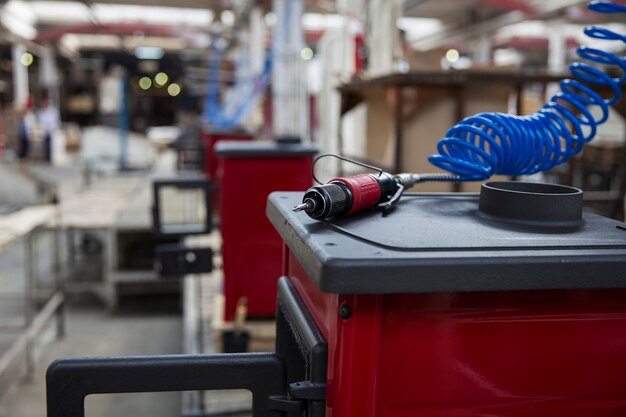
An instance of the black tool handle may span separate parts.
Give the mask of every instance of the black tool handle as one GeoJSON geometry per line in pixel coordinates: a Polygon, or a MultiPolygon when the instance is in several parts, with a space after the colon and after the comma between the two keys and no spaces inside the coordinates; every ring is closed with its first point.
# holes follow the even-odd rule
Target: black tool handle
{"type": "Polygon", "coordinates": [[[132,357],[63,359],[52,362],[47,372],[47,417],[84,417],[84,397],[92,394],[204,390],[235,389],[246,389],[252,392],[253,400],[253,417],[280,417],[284,413],[270,409],[271,397],[284,397],[286,388],[285,366],[281,357],[273,353],[242,353],[244,354],[198,355],[179,355],[132,357]]]}

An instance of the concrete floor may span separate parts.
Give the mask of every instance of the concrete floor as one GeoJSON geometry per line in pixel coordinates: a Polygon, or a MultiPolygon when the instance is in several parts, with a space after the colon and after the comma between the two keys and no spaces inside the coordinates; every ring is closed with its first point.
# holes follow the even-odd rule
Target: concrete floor
{"type": "MultiPolygon", "coordinates": [[[[31,382],[20,379],[16,380],[4,395],[0,394],[0,417],[45,417],[45,371],[49,363],[58,358],[84,356],[139,355],[173,354],[182,352],[181,342],[182,322],[178,306],[178,300],[173,297],[165,298],[153,298],[147,300],[137,299],[126,299],[115,314],[107,313],[98,302],[84,301],[71,303],[67,311],[66,337],[62,340],[48,342],[39,356],[35,374],[31,382]]],[[[148,393],[146,394],[122,394],[89,396],[86,401],[86,416],[91,417],[179,417],[181,408],[180,393],[148,393]]]]}
{"type": "MultiPolygon", "coordinates": [[[[149,355],[182,353],[182,316],[179,297],[147,297],[122,299],[121,305],[114,314],[107,312],[100,302],[93,300],[87,295],[76,295],[69,303],[67,310],[66,337],[62,340],[54,339],[54,322],[44,333],[38,343],[36,371],[33,378],[27,381],[22,377],[24,369],[16,369],[10,374],[15,376],[8,387],[0,388],[0,417],[45,417],[45,372],[48,365],[57,358],[84,356],[149,355]]],[[[65,167],[54,167],[44,164],[30,164],[30,169],[38,176],[58,185],[59,198],[64,199],[84,189],[83,162],[88,161],[95,170],[107,172],[108,164],[114,167],[118,159],[117,154],[112,154],[112,133],[103,127],[84,132],[82,163],[65,167]]],[[[86,401],[86,417],[179,417],[181,410],[181,393],[150,393],[146,394],[122,394],[89,396],[86,401]]],[[[24,287],[24,242],[19,243],[0,253],[0,292],[22,292],[24,287]]],[[[39,289],[45,289],[51,285],[50,276],[51,261],[50,237],[44,236],[37,241],[38,250],[39,289]]],[[[0,325],[23,321],[23,300],[0,298],[0,325]]],[[[148,143],[130,137],[129,158],[133,165],[147,165],[154,156],[148,143]]],[[[153,171],[173,173],[174,160],[170,158],[160,158],[153,171]]],[[[11,344],[17,334],[0,333],[0,353],[11,344]]],[[[93,182],[104,181],[99,177],[94,177],[93,182]]]]}

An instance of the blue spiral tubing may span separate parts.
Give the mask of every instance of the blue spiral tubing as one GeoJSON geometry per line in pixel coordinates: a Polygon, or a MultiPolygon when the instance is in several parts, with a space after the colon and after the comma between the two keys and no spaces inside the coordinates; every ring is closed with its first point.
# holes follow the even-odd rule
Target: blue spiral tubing
{"type": "MultiPolygon", "coordinates": [[[[598,68],[579,62],[570,65],[569,72],[578,80],[566,79],[560,82],[561,91],[555,95],[537,113],[521,116],[499,113],[482,113],[466,118],[448,130],[444,138],[439,141],[437,147],[439,154],[429,156],[430,163],[459,176],[459,181],[477,181],[484,180],[495,174],[511,176],[529,175],[550,169],[582,151],[584,145],[594,138],[597,125],[604,123],[609,115],[608,107],[618,102],[622,96],[620,86],[626,82],[626,60],[611,53],[588,47],[581,47],[576,51],[579,57],[593,63],[618,66],[624,74],[621,78],[612,78],[598,68]],[[614,97],[604,99],[588,85],[610,87],[614,97]],[[600,119],[595,119],[588,108],[596,105],[602,112],[600,119]]],[[[584,28],[584,33],[591,38],[605,40],[619,40],[626,43],[626,37],[605,28],[591,26],[584,28]]],[[[590,10],[602,13],[613,13],[626,12],[626,6],[608,2],[594,1],[587,6],[590,10]]]]}

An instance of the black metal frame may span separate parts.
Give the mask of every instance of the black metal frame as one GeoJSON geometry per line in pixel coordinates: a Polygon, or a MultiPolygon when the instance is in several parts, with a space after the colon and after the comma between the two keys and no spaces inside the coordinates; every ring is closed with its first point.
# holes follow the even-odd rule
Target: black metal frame
{"type": "Polygon", "coordinates": [[[175,355],[136,357],[62,359],[51,363],[46,376],[48,417],[85,417],[84,400],[87,395],[102,394],[146,392],[221,390],[226,389],[246,389],[252,392],[252,417],[323,417],[325,413],[327,346],[315,324],[295,290],[287,278],[283,277],[278,282],[277,353],[252,353],[208,355],[175,355]]]}
{"type": "MultiPolygon", "coordinates": [[[[325,411],[327,360],[327,345],[325,341],[292,284],[287,277],[283,277],[278,281],[277,324],[276,351],[284,360],[287,366],[287,380],[290,396],[307,402],[305,416],[310,417],[324,417],[325,411]]],[[[289,414],[289,417],[295,416],[300,414],[289,414]]]]}
{"type": "Polygon", "coordinates": [[[205,178],[174,178],[172,179],[157,179],[153,181],[153,202],[152,213],[153,233],[157,236],[184,236],[210,233],[212,227],[211,214],[211,183],[205,178]],[[205,197],[206,222],[203,229],[193,230],[184,229],[176,230],[167,230],[162,223],[162,219],[160,197],[161,188],[172,187],[189,190],[194,189],[203,190],[205,197]]]}
{"type": "Polygon", "coordinates": [[[84,399],[87,395],[96,394],[233,389],[246,389],[252,392],[252,417],[278,417],[284,415],[279,411],[271,409],[275,398],[279,400],[286,395],[285,364],[278,354],[270,353],[246,353],[244,354],[198,355],[179,355],[132,357],[63,359],[51,364],[47,372],[47,397],[48,417],[84,417],[84,399]]]}

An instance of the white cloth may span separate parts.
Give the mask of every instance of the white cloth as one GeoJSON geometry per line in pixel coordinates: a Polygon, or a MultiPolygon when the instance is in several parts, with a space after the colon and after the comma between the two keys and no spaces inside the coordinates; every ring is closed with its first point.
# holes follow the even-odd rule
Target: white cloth
{"type": "Polygon", "coordinates": [[[114,76],[104,76],[100,83],[100,98],[99,107],[101,114],[105,114],[110,115],[119,113],[122,97],[121,78],[114,76]]]}
{"type": "Polygon", "coordinates": [[[60,117],[59,112],[54,106],[50,106],[38,110],[37,115],[37,119],[39,123],[39,127],[47,134],[50,134],[59,129],[60,125],[60,117]]]}

